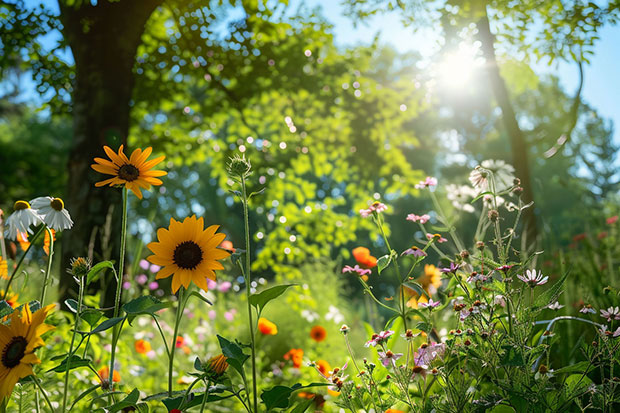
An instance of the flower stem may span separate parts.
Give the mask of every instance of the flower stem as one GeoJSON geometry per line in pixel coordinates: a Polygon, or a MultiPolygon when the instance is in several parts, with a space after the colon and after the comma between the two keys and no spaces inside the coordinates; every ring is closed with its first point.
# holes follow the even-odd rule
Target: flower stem
{"type": "Polygon", "coordinates": [[[244,213],[245,239],[246,246],[245,259],[245,273],[246,295],[248,312],[249,330],[251,341],[251,354],[252,376],[253,405],[255,413],[258,412],[257,381],[256,362],[255,337],[252,313],[252,307],[250,303],[251,287],[251,264],[249,223],[248,202],[245,177],[241,177],[243,207],[244,213]]]}
{"type": "MultiPolygon", "coordinates": [[[[116,277],[117,284],[115,297],[114,316],[115,318],[119,316],[121,299],[123,274],[124,274],[124,265],[126,244],[127,226],[127,213],[128,195],[127,188],[123,186],[122,195],[122,203],[123,205],[121,231],[121,240],[119,262],[119,268],[116,277]]],[[[114,385],[113,379],[114,366],[117,343],[122,323],[119,327],[115,326],[113,328],[110,365],[109,373],[110,385],[110,390],[113,390],[114,385]]]]}
{"type": "Polygon", "coordinates": [[[45,230],[46,230],[49,236],[50,241],[46,272],[45,273],[44,281],[42,289],[40,301],[41,307],[43,307],[45,302],[46,293],[48,285],[50,272],[51,272],[52,260],[54,252],[54,235],[52,231],[49,227],[45,226],[45,230]]]}
{"type": "MultiPolygon", "coordinates": [[[[74,353],[74,349],[73,349],[77,332],[81,318],[81,311],[83,300],[84,295],[84,291],[85,277],[82,276],[80,280],[79,287],[79,291],[78,304],[72,337],[70,345],[69,352],[67,357],[65,377],[64,383],[63,398],[62,407],[61,412],[65,413],[66,409],[69,382],[70,366],[72,357],[74,353]]],[[[113,374],[109,376],[113,378],[113,374]]],[[[50,244],[50,249],[52,246],[50,244]]],[[[50,251],[51,254],[51,248],[50,251]]]]}
{"type": "Polygon", "coordinates": [[[206,389],[201,406],[200,412],[203,413],[206,405],[209,394],[210,386],[211,381],[210,383],[209,379],[206,383],[206,389]]]}
{"type": "Polygon", "coordinates": [[[33,377],[34,380],[33,380],[35,384],[36,384],[40,391],[46,401],[46,402],[52,413],[55,411],[53,406],[47,394],[41,385],[36,377],[33,377]]]}
{"type": "Polygon", "coordinates": [[[180,323],[185,305],[184,288],[182,285],[179,289],[178,305],[177,310],[172,341],[169,353],[169,361],[168,384],[168,391],[169,397],[172,397],[173,385],[173,378],[172,380],[173,372],[175,351],[176,347],[176,342],[180,323]]]}
{"type": "Polygon", "coordinates": [[[20,258],[10,277],[8,281],[3,295],[1,300],[5,300],[9,290],[9,288],[16,274],[24,259],[34,244],[34,243],[43,231],[46,225],[42,225],[40,229],[36,232],[32,239],[31,238],[30,244],[24,253],[20,258]]]}

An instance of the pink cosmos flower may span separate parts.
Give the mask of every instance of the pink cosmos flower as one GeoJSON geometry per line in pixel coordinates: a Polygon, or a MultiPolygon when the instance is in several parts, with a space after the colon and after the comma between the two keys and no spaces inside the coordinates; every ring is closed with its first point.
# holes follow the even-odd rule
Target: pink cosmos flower
{"type": "Polygon", "coordinates": [[[372,347],[382,344],[387,341],[387,340],[390,336],[394,334],[394,331],[388,330],[386,331],[382,331],[378,334],[376,333],[372,335],[371,340],[370,340],[365,343],[365,347],[374,346],[372,347]]]}
{"type": "Polygon", "coordinates": [[[438,357],[442,358],[445,352],[446,345],[442,343],[432,343],[430,344],[425,344],[419,348],[418,352],[414,356],[414,361],[416,365],[423,366],[428,366],[438,357]]]}
{"type": "Polygon", "coordinates": [[[207,279],[207,286],[209,290],[212,290],[216,288],[217,286],[217,285],[216,281],[209,279],[207,279]]]}
{"type": "Polygon", "coordinates": [[[142,285],[146,283],[148,280],[148,276],[144,275],[146,274],[141,274],[136,277],[136,282],[137,282],[142,285]]]}
{"type": "Polygon", "coordinates": [[[373,272],[369,269],[364,269],[360,267],[357,264],[353,267],[347,265],[343,267],[342,272],[343,273],[355,272],[356,273],[360,276],[367,275],[371,274],[373,272]]]}
{"type": "Polygon", "coordinates": [[[422,224],[424,224],[430,220],[430,215],[426,214],[419,216],[412,213],[407,215],[406,220],[408,220],[414,222],[418,222],[422,224]]]}
{"type": "Polygon", "coordinates": [[[390,350],[388,350],[384,352],[379,351],[378,354],[381,361],[384,366],[384,367],[388,367],[391,363],[394,367],[395,366],[395,362],[404,354],[400,353],[394,353],[390,350]]]}
{"type": "Polygon", "coordinates": [[[606,310],[600,309],[601,317],[606,318],[608,322],[612,322],[612,319],[616,320],[620,320],[620,309],[617,305],[616,307],[610,307],[606,310]]]}
{"type": "Polygon", "coordinates": [[[362,218],[366,218],[372,214],[372,210],[370,209],[361,209],[359,212],[362,218]]]}
{"type": "Polygon", "coordinates": [[[431,298],[428,302],[420,302],[418,303],[418,307],[423,308],[434,308],[440,305],[441,304],[439,301],[435,301],[431,298]]]}
{"type": "Polygon", "coordinates": [[[210,310],[208,313],[208,318],[211,320],[215,320],[216,316],[216,311],[214,310],[210,310]]]}
{"type": "Polygon", "coordinates": [[[426,237],[429,241],[433,239],[434,239],[439,243],[443,243],[448,241],[447,239],[443,237],[439,234],[432,234],[428,233],[427,232],[426,237]]]}
{"type": "Polygon", "coordinates": [[[415,257],[422,257],[427,256],[427,253],[421,249],[415,246],[412,246],[412,247],[404,251],[401,255],[412,255],[415,257]]]}
{"type": "Polygon", "coordinates": [[[422,189],[432,187],[437,185],[437,179],[433,177],[427,177],[424,181],[420,181],[420,183],[415,185],[415,188],[420,189],[422,189]]]}
{"type": "Polygon", "coordinates": [[[149,284],[148,286],[150,290],[157,290],[155,289],[159,288],[159,284],[155,281],[154,281],[150,283],[149,284]]]}
{"type": "Polygon", "coordinates": [[[157,265],[153,264],[150,266],[150,270],[152,273],[156,273],[160,271],[161,269],[161,267],[157,265]]]}
{"type": "Polygon", "coordinates": [[[221,282],[217,289],[221,292],[225,293],[229,291],[232,286],[232,283],[228,281],[221,282]]]}
{"type": "Polygon", "coordinates": [[[595,314],[596,312],[597,311],[593,309],[591,305],[587,304],[588,305],[584,305],[579,311],[581,313],[587,314],[588,313],[595,314]]]}
{"type": "Polygon", "coordinates": [[[543,276],[542,271],[532,270],[526,270],[526,275],[517,275],[517,277],[532,288],[547,283],[549,276],[543,276]]]}

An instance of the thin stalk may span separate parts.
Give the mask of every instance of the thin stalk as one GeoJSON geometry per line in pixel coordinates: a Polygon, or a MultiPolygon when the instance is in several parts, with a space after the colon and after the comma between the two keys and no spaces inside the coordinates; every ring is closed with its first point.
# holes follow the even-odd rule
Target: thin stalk
{"type": "Polygon", "coordinates": [[[206,389],[205,393],[201,406],[200,413],[203,413],[206,405],[209,394],[210,386],[211,381],[210,383],[209,379],[207,382],[206,380],[206,389]]]}
{"type": "Polygon", "coordinates": [[[465,249],[460,239],[456,233],[455,228],[451,221],[448,218],[440,204],[434,192],[429,191],[431,199],[437,211],[442,217],[445,221],[444,222],[448,227],[448,231],[454,242],[459,252],[465,249]]]}
{"type": "Polygon", "coordinates": [[[47,232],[50,240],[49,251],[47,263],[47,268],[45,274],[44,281],[40,301],[41,307],[43,307],[45,302],[46,293],[48,285],[50,272],[51,272],[52,260],[54,253],[54,235],[52,231],[49,227],[45,226],[47,232]]]}
{"type": "MultiPolygon", "coordinates": [[[[124,185],[122,192],[122,201],[123,207],[121,229],[121,240],[119,262],[119,269],[116,278],[117,283],[115,296],[114,317],[118,317],[120,313],[120,307],[122,288],[122,282],[124,271],[125,252],[126,248],[127,222],[127,215],[128,193],[127,189],[124,185]]],[[[113,329],[110,365],[109,371],[110,383],[110,390],[114,390],[113,378],[114,366],[117,344],[120,333],[121,324],[117,329],[116,325],[113,329]]]]}
{"type": "MultiPolygon", "coordinates": [[[[85,277],[82,276],[80,280],[79,287],[78,307],[77,310],[72,337],[68,354],[67,359],[63,395],[62,410],[60,411],[64,413],[66,411],[66,407],[68,391],[70,368],[71,360],[74,353],[74,349],[73,349],[77,332],[81,318],[81,311],[83,300],[84,295],[84,291],[85,277]]],[[[113,370],[110,376],[113,377],[113,370]]]]}
{"type": "Polygon", "coordinates": [[[252,307],[250,303],[251,287],[250,243],[249,224],[248,202],[245,178],[246,177],[241,175],[242,195],[244,215],[245,237],[246,248],[245,257],[245,274],[246,293],[248,313],[249,330],[251,341],[251,354],[252,376],[252,384],[253,398],[254,412],[258,412],[257,382],[256,361],[255,339],[254,326],[252,315],[252,307]]]}
{"type": "Polygon", "coordinates": [[[34,243],[43,231],[46,225],[42,225],[41,227],[35,234],[32,238],[28,247],[24,253],[20,258],[9,279],[5,288],[3,296],[2,295],[2,300],[5,300],[9,290],[9,288],[16,274],[24,259],[34,244],[34,243]]]}
{"type": "Polygon", "coordinates": [[[167,356],[170,357],[170,350],[165,336],[157,318],[155,317],[153,317],[154,320],[156,324],[162,338],[163,342],[164,343],[167,356]]]}
{"type": "Polygon", "coordinates": [[[179,289],[179,295],[178,304],[173,336],[171,346],[169,352],[168,391],[169,397],[172,397],[173,385],[173,381],[172,377],[173,373],[175,350],[176,348],[176,341],[178,333],[180,323],[185,305],[184,288],[182,285],[179,289]]]}
{"type": "Polygon", "coordinates": [[[49,408],[52,413],[55,411],[50,400],[48,396],[36,377],[33,377],[34,380],[33,380],[39,389],[45,400],[49,408]]]}

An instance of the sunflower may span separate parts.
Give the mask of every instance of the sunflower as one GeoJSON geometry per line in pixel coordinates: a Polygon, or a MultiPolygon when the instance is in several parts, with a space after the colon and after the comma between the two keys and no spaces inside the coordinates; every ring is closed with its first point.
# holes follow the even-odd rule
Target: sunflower
{"type": "Polygon", "coordinates": [[[161,185],[162,181],[156,177],[165,176],[167,172],[159,170],[150,170],[156,165],[164,160],[166,156],[161,156],[151,160],[147,161],[152,151],[151,147],[144,149],[135,149],[129,159],[123,152],[123,145],[121,145],[117,153],[107,146],[104,146],[104,150],[110,159],[94,158],[95,163],[90,166],[98,172],[109,175],[113,175],[113,178],[108,179],[96,183],[95,186],[99,187],[107,185],[123,185],[130,190],[140,199],[142,199],[141,188],[150,189],[151,185],[161,185]]]}
{"type": "Polygon", "coordinates": [[[206,365],[207,372],[209,372],[211,376],[215,376],[216,377],[222,375],[226,371],[229,366],[227,362],[227,357],[222,354],[210,358],[207,362],[206,365]]]}
{"type": "Polygon", "coordinates": [[[217,248],[227,235],[220,233],[215,234],[219,226],[213,225],[204,230],[204,222],[202,217],[198,219],[194,216],[185,218],[183,222],[177,221],[171,218],[168,229],[160,228],[157,232],[158,242],[152,242],[146,246],[155,254],[146,258],[152,263],[162,267],[156,275],[156,279],[166,278],[173,275],[172,284],[173,294],[177,291],[182,284],[186,289],[192,281],[200,288],[208,291],[207,278],[215,280],[216,278],[214,270],[224,269],[223,265],[216,260],[224,259],[229,256],[230,252],[217,248]]]}
{"type": "Polygon", "coordinates": [[[32,313],[27,303],[21,310],[15,310],[10,317],[9,325],[0,324],[0,401],[10,396],[18,380],[33,374],[32,365],[41,362],[34,353],[35,349],[44,345],[41,335],[55,327],[44,323],[47,314],[55,306],[52,304],[32,313]]]}

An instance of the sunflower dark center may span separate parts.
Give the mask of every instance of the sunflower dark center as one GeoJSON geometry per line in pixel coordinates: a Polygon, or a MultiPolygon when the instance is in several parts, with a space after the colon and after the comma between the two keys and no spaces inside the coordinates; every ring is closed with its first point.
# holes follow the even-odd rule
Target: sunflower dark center
{"type": "Polygon", "coordinates": [[[202,260],[203,256],[203,252],[199,245],[192,241],[185,241],[177,246],[174,251],[173,260],[177,266],[183,269],[195,269],[202,260]]]}
{"type": "Polygon", "coordinates": [[[13,368],[20,364],[21,359],[24,357],[25,353],[28,343],[25,337],[19,336],[15,336],[5,347],[2,352],[2,364],[7,368],[13,368]]]}
{"type": "Polygon", "coordinates": [[[139,177],[140,171],[133,165],[129,164],[125,164],[119,168],[118,175],[118,177],[126,181],[130,182],[135,180],[139,177]]]}

